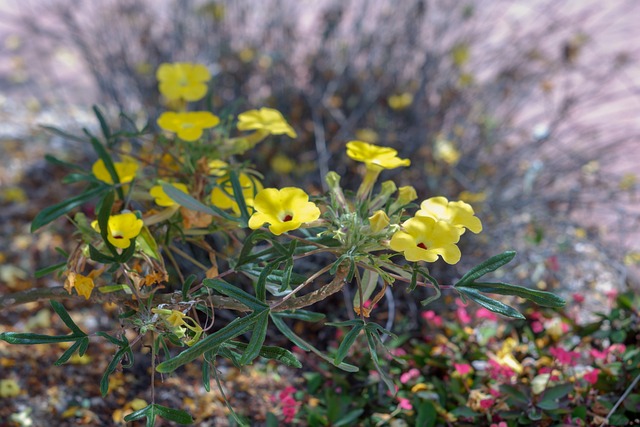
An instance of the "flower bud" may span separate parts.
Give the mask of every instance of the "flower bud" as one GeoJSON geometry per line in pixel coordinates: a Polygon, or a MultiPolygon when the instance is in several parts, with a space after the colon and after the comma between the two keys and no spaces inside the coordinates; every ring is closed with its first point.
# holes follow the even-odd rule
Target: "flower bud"
{"type": "Polygon", "coordinates": [[[390,222],[389,218],[385,212],[381,210],[377,210],[373,215],[369,217],[370,226],[372,233],[378,233],[384,229],[389,226],[390,222]]]}

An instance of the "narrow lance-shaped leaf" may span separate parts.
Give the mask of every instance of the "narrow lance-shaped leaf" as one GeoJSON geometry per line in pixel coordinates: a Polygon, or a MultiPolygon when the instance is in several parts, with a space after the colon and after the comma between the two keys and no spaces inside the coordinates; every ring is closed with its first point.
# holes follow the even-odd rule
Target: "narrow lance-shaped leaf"
{"type": "Polygon", "coordinates": [[[466,284],[465,287],[474,289],[481,292],[495,294],[516,296],[527,299],[541,306],[557,308],[562,307],[567,303],[563,298],[549,292],[526,288],[521,286],[500,282],[492,282],[490,283],[474,283],[466,284]]]}
{"type": "Polygon", "coordinates": [[[190,195],[178,189],[172,185],[163,182],[162,188],[166,195],[175,202],[180,205],[190,210],[203,213],[210,215],[219,216],[231,221],[238,222],[239,219],[213,206],[209,206],[205,205],[190,195]]]}
{"type": "Polygon", "coordinates": [[[84,133],[88,136],[94,150],[98,156],[103,162],[107,171],[111,178],[118,193],[119,198],[124,201],[124,193],[120,185],[120,181],[112,159],[100,141],[90,133],[87,129],[83,129],[84,133]]]}
{"type": "Polygon", "coordinates": [[[170,408],[153,403],[124,417],[125,422],[129,422],[141,419],[146,419],[146,427],[154,427],[156,417],[158,416],[167,420],[176,422],[179,424],[185,425],[192,424],[194,421],[190,414],[182,410],[170,408]]]}
{"type": "Polygon", "coordinates": [[[50,303],[52,307],[56,313],[65,324],[70,329],[77,335],[82,335],[87,336],[73,321],[63,305],[59,302],[51,299],[50,303]]]}
{"type": "Polygon", "coordinates": [[[205,286],[213,289],[222,294],[230,297],[245,305],[253,311],[259,311],[269,307],[268,305],[237,287],[219,279],[204,279],[202,283],[205,286]]]}
{"type": "Polygon", "coordinates": [[[476,290],[462,286],[457,286],[454,288],[467,297],[483,307],[493,312],[509,317],[520,319],[524,319],[525,317],[515,309],[501,302],[488,297],[480,293],[476,290]]]}
{"type": "Polygon", "coordinates": [[[108,186],[101,185],[96,187],[90,188],[77,196],[71,198],[52,206],[47,207],[38,213],[31,224],[31,232],[35,232],[36,230],[62,216],[74,209],[99,196],[110,189],[108,186]]]}
{"type": "Polygon", "coordinates": [[[506,251],[506,252],[492,257],[480,264],[474,267],[465,274],[454,286],[465,285],[472,282],[488,273],[496,270],[502,266],[510,262],[515,256],[517,252],[511,251],[506,251]]]}
{"type": "Polygon", "coordinates": [[[345,336],[339,347],[334,360],[334,365],[339,365],[344,359],[357,338],[361,331],[365,325],[361,320],[361,323],[354,326],[345,336]]]}
{"type": "Polygon", "coordinates": [[[264,310],[258,318],[255,324],[250,341],[240,361],[243,366],[253,361],[259,354],[266,337],[269,317],[269,310],[264,310]]]}
{"type": "Polygon", "coordinates": [[[155,369],[161,373],[167,373],[172,372],[181,366],[194,360],[206,352],[210,351],[221,345],[221,344],[246,332],[254,325],[258,317],[263,312],[255,312],[247,316],[235,319],[222,329],[208,336],[189,348],[183,351],[175,357],[159,364],[155,369]]]}

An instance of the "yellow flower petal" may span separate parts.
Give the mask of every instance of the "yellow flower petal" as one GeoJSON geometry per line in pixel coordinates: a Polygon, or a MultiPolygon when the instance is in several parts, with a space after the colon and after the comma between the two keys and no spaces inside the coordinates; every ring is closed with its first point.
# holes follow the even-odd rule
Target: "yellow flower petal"
{"type": "Polygon", "coordinates": [[[308,201],[308,196],[302,189],[291,187],[287,187],[282,189],[269,188],[261,190],[256,196],[254,202],[254,207],[255,211],[249,221],[249,227],[253,229],[257,229],[266,223],[270,223],[269,229],[274,235],[279,235],[285,232],[294,230],[298,228],[304,223],[312,222],[319,218],[320,214],[319,208],[313,203],[308,201]]]}
{"type": "Polygon", "coordinates": [[[177,100],[182,98],[187,101],[196,101],[204,97],[207,92],[207,82],[211,77],[207,68],[203,64],[183,63],[180,62],[171,64],[167,63],[161,64],[156,73],[156,76],[159,81],[159,89],[163,96],[168,100],[177,100]]]}
{"type": "Polygon", "coordinates": [[[390,243],[390,248],[398,252],[402,252],[408,261],[419,261],[434,262],[440,255],[448,264],[456,264],[460,259],[461,255],[459,249],[456,245],[460,237],[458,230],[449,224],[443,221],[437,221],[429,217],[415,217],[405,221],[402,226],[402,230],[397,231],[392,237],[390,243]]]}
{"type": "Polygon", "coordinates": [[[164,130],[171,132],[176,133],[179,138],[190,142],[198,140],[203,133],[203,129],[210,128],[217,126],[220,121],[218,117],[209,112],[202,111],[196,112],[164,112],[157,120],[157,124],[164,130]]]}
{"type": "Polygon", "coordinates": [[[379,170],[386,169],[392,169],[403,166],[410,166],[410,160],[397,157],[397,151],[389,147],[382,147],[361,141],[351,141],[347,143],[347,155],[352,159],[364,163],[369,168],[375,168],[379,170]]]}
{"type": "Polygon", "coordinates": [[[459,229],[460,234],[464,233],[465,227],[476,234],[482,231],[482,225],[480,219],[474,216],[473,208],[468,204],[462,201],[450,202],[444,197],[433,197],[422,202],[420,211],[416,212],[416,217],[429,217],[437,220],[444,221],[459,229]]]}
{"type": "MultiPolygon", "coordinates": [[[[129,247],[131,243],[131,240],[138,236],[144,224],[142,220],[137,218],[137,216],[133,213],[129,212],[127,213],[119,214],[110,216],[108,220],[108,230],[107,237],[109,241],[113,246],[124,249],[129,247]]],[[[97,220],[94,220],[91,225],[97,231],[101,231],[97,220]]]]}
{"type": "Polygon", "coordinates": [[[285,119],[279,111],[274,109],[264,107],[259,110],[252,110],[242,113],[238,117],[238,130],[264,130],[275,135],[285,134],[292,138],[298,137],[293,128],[287,123],[285,119]]]}
{"type": "MultiPolygon", "coordinates": [[[[178,204],[166,194],[163,189],[162,185],[156,185],[151,188],[149,192],[151,196],[155,198],[155,203],[160,206],[167,207],[176,205],[178,204]]],[[[183,192],[188,194],[188,189],[186,185],[181,183],[171,183],[172,186],[183,192]]]]}
{"type": "MultiPolygon", "coordinates": [[[[129,183],[134,179],[139,165],[133,160],[128,159],[122,162],[114,162],[114,167],[120,183],[129,183]]],[[[97,179],[111,185],[115,183],[114,182],[105,165],[102,159],[98,159],[92,166],[92,172],[97,179]]]]}

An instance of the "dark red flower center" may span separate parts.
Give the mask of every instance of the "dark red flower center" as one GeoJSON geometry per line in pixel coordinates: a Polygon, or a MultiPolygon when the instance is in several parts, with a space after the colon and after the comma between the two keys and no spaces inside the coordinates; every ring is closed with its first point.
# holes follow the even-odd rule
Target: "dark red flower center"
{"type": "Polygon", "coordinates": [[[284,222],[288,222],[292,220],[293,218],[294,217],[290,214],[286,214],[283,219],[282,221],[284,222]]]}
{"type": "Polygon", "coordinates": [[[418,247],[422,249],[426,250],[428,249],[426,245],[425,244],[421,242],[422,243],[417,244],[417,248],[418,247]]]}

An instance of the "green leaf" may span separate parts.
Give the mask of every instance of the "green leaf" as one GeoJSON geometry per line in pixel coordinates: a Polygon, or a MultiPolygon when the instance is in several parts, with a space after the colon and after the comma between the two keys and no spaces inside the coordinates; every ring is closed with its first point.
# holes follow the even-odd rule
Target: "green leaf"
{"type": "Polygon", "coordinates": [[[240,213],[241,227],[246,229],[249,218],[249,214],[244,196],[243,189],[241,184],[239,180],[237,172],[234,170],[229,171],[229,177],[233,191],[233,196],[238,206],[240,213]]]}
{"type": "Polygon", "coordinates": [[[93,136],[85,129],[82,130],[90,137],[90,141],[92,146],[98,157],[102,160],[104,164],[106,169],[110,176],[118,193],[120,200],[124,200],[124,194],[121,186],[119,186],[120,182],[119,177],[116,170],[112,159],[102,144],[97,138],[93,136]]]}
{"type": "Polygon", "coordinates": [[[104,136],[107,141],[111,138],[111,132],[107,123],[101,111],[98,107],[97,105],[93,105],[93,110],[99,122],[102,131],[104,136]]]}
{"type": "Polygon", "coordinates": [[[259,354],[266,337],[269,318],[269,310],[262,311],[257,320],[253,330],[250,342],[240,360],[241,365],[245,365],[253,361],[259,354]]]}
{"type": "Polygon", "coordinates": [[[65,132],[55,127],[51,126],[44,125],[40,125],[40,127],[48,131],[49,132],[70,140],[82,143],[86,143],[86,139],[65,132]]]}
{"type": "Polygon", "coordinates": [[[59,302],[51,299],[50,303],[53,309],[58,315],[63,322],[64,322],[67,327],[73,331],[75,335],[82,336],[87,336],[73,321],[63,305],[59,302]]]}
{"type": "Polygon", "coordinates": [[[458,417],[461,417],[474,418],[481,414],[479,414],[468,407],[466,406],[461,406],[456,408],[450,413],[458,417]]]}
{"type": "Polygon", "coordinates": [[[339,427],[348,425],[353,422],[358,420],[360,416],[364,411],[364,409],[359,408],[361,409],[355,409],[340,417],[341,418],[332,424],[332,425],[336,427],[339,427]]]}
{"type": "Polygon", "coordinates": [[[181,366],[194,360],[204,353],[222,345],[223,343],[244,333],[251,329],[263,312],[254,312],[247,316],[235,319],[222,329],[208,336],[182,352],[173,358],[160,363],[155,369],[160,373],[167,373],[172,372],[181,366]]]}
{"type": "Polygon", "coordinates": [[[147,406],[124,417],[125,422],[129,422],[145,418],[146,420],[146,427],[153,427],[155,424],[155,418],[158,416],[167,420],[176,422],[179,424],[185,425],[192,424],[194,421],[190,414],[182,410],[169,408],[155,403],[147,406]]]}
{"type": "Polygon", "coordinates": [[[460,285],[464,286],[472,282],[490,272],[492,272],[511,261],[515,257],[516,253],[515,251],[507,251],[495,256],[474,267],[465,274],[454,286],[456,287],[460,285]]]}
{"type": "Polygon", "coordinates": [[[221,217],[234,222],[238,222],[238,218],[227,213],[214,206],[209,206],[205,205],[190,195],[167,183],[163,183],[162,188],[166,195],[178,204],[190,210],[221,217]]]}
{"type": "Polygon", "coordinates": [[[495,283],[467,283],[464,287],[475,289],[481,292],[504,295],[511,295],[527,299],[541,306],[557,308],[562,307],[566,304],[566,301],[562,298],[552,293],[523,287],[501,282],[495,283]]]}
{"type": "Polygon", "coordinates": [[[417,411],[416,426],[430,427],[434,427],[437,419],[437,413],[434,406],[432,402],[428,401],[423,401],[417,406],[417,411]]]}
{"type": "Polygon", "coordinates": [[[113,255],[114,259],[119,256],[118,252],[108,238],[109,234],[108,220],[111,215],[113,204],[115,200],[115,195],[113,191],[109,191],[99,202],[96,207],[97,219],[100,231],[99,231],[105,245],[113,255]]]}
{"type": "Polygon", "coordinates": [[[202,380],[203,386],[207,392],[210,392],[210,375],[211,375],[210,371],[211,363],[207,361],[205,356],[205,360],[202,364],[202,380]]]}
{"type": "Polygon", "coordinates": [[[29,345],[38,344],[48,344],[75,341],[80,338],[82,338],[87,335],[79,335],[73,334],[61,336],[52,336],[40,334],[8,332],[0,333],[0,339],[11,344],[29,345]]]}
{"type": "MultiPolygon", "coordinates": [[[[236,269],[246,263],[257,261],[256,260],[257,253],[252,255],[252,251],[255,245],[255,242],[259,240],[265,240],[269,241],[273,240],[273,236],[269,233],[259,229],[251,232],[244,240],[244,244],[240,252],[236,266],[236,269]]],[[[268,250],[262,253],[269,253],[273,252],[273,249],[268,250]]]]}
{"type": "MultiPolygon", "coordinates": [[[[86,172],[84,168],[78,165],[61,160],[51,155],[47,154],[44,157],[45,161],[46,161],[54,165],[61,166],[71,169],[79,171],[83,173],[85,173],[86,172]]],[[[83,140],[81,140],[82,143],[86,142],[83,140]]]]}
{"type": "Polygon", "coordinates": [[[122,348],[116,353],[111,361],[108,365],[100,381],[100,390],[103,397],[107,396],[108,390],[109,382],[108,378],[116,369],[118,365],[128,352],[130,354],[130,350],[127,346],[126,348],[122,348]]]}
{"type": "Polygon", "coordinates": [[[53,365],[59,366],[67,362],[74,353],[78,351],[80,356],[82,356],[86,350],[88,346],[89,341],[88,337],[78,339],[71,347],[69,347],[63,354],[53,365]]]}
{"type": "Polygon", "coordinates": [[[237,287],[219,279],[204,279],[202,283],[205,286],[213,289],[222,294],[230,297],[243,304],[254,311],[260,311],[269,307],[268,305],[237,287]]]}
{"type": "MultiPolygon", "coordinates": [[[[271,313],[271,317],[274,324],[287,338],[304,351],[311,351],[319,357],[328,362],[333,364],[334,361],[329,357],[321,352],[312,345],[294,333],[280,317],[280,313],[271,313]]],[[[356,372],[360,369],[357,367],[343,362],[336,367],[347,372],[356,372]]]]}
{"type": "Polygon", "coordinates": [[[488,297],[478,292],[477,290],[463,286],[456,286],[455,289],[459,291],[463,295],[467,297],[483,307],[495,313],[514,318],[521,319],[526,319],[523,315],[513,308],[501,302],[488,297]]]}
{"type": "Polygon", "coordinates": [[[507,396],[509,400],[514,400],[518,402],[528,404],[530,399],[521,391],[517,388],[513,386],[509,385],[500,385],[500,390],[503,394],[503,395],[507,396]]]}
{"type": "Polygon", "coordinates": [[[66,267],[67,263],[66,261],[59,263],[51,266],[40,269],[35,272],[35,278],[40,278],[65,267],[66,267]]]}
{"type": "Polygon", "coordinates": [[[111,256],[104,254],[94,247],[93,245],[89,244],[89,253],[90,259],[99,263],[106,264],[110,264],[115,263],[117,262],[115,258],[111,256]]]}
{"type": "Polygon", "coordinates": [[[103,185],[91,188],[77,196],[68,199],[62,202],[44,209],[37,214],[31,224],[31,232],[34,232],[43,226],[66,214],[70,211],[82,205],[92,199],[99,196],[110,189],[109,187],[103,185]]]}
{"type": "Polygon", "coordinates": [[[271,262],[264,267],[261,272],[258,278],[256,285],[256,295],[258,300],[262,302],[266,302],[266,283],[269,276],[280,264],[277,262],[271,262]]]}
{"type": "Polygon", "coordinates": [[[187,301],[188,299],[188,294],[191,287],[196,278],[195,274],[190,274],[185,280],[185,281],[182,286],[182,292],[181,290],[183,301],[187,301]]]}
{"type": "Polygon", "coordinates": [[[540,403],[544,402],[548,402],[555,401],[559,399],[563,398],[569,394],[574,388],[573,384],[562,384],[546,389],[540,401],[540,403]]]}
{"type": "Polygon", "coordinates": [[[377,371],[380,375],[380,377],[387,387],[388,391],[392,395],[396,393],[395,385],[387,373],[382,369],[380,365],[379,360],[376,349],[376,342],[380,344],[384,349],[384,345],[381,340],[376,330],[369,328],[365,328],[366,336],[371,358],[377,371]]]}
{"type": "Polygon", "coordinates": [[[310,322],[314,323],[325,319],[325,314],[313,312],[306,310],[300,309],[295,310],[288,310],[279,312],[278,315],[284,317],[310,322]]]}
{"type": "MultiPolygon", "coordinates": [[[[301,368],[302,365],[295,355],[290,351],[280,347],[274,346],[262,346],[259,353],[259,356],[267,359],[278,361],[290,367],[301,368]]],[[[244,352],[248,345],[237,341],[229,341],[223,346],[228,346],[236,348],[241,351],[244,352]]]]}
{"type": "Polygon", "coordinates": [[[360,333],[365,326],[364,321],[363,323],[360,319],[360,323],[355,325],[345,336],[339,347],[334,360],[334,365],[339,365],[344,359],[360,333]]]}

